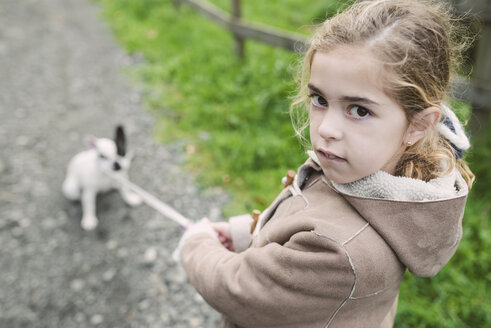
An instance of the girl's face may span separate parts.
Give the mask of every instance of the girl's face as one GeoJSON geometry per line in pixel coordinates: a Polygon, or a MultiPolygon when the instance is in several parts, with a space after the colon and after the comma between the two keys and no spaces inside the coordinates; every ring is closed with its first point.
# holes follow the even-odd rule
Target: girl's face
{"type": "Polygon", "coordinates": [[[309,84],[311,102],[310,109],[310,137],[313,148],[318,157],[325,176],[336,183],[347,183],[355,181],[381,170],[393,174],[396,166],[405,148],[405,135],[409,125],[403,109],[383,91],[382,80],[383,72],[381,64],[374,60],[371,54],[362,47],[337,47],[327,53],[319,52],[315,53],[311,67],[311,73],[309,84]]]}

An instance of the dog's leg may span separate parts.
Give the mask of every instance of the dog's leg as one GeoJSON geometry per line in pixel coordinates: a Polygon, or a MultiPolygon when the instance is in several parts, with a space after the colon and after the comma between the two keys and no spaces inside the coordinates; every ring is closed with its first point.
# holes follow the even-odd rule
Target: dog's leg
{"type": "Polygon", "coordinates": [[[67,173],[67,175],[63,183],[62,188],[62,192],[64,196],[68,199],[73,201],[80,200],[80,187],[77,179],[73,174],[67,173]]]}
{"type": "Polygon", "coordinates": [[[82,194],[82,200],[83,217],[81,223],[82,228],[88,231],[92,230],[96,228],[98,224],[98,220],[96,216],[96,192],[92,190],[85,189],[82,194]]]}

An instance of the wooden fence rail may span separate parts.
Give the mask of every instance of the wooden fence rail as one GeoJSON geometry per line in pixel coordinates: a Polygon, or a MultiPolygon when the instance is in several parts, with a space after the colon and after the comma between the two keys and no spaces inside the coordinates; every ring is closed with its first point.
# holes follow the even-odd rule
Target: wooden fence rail
{"type": "Polygon", "coordinates": [[[290,51],[298,52],[302,52],[309,39],[302,35],[275,28],[265,25],[243,21],[240,17],[240,5],[237,0],[233,7],[236,15],[231,15],[206,1],[200,0],[174,0],[174,4],[178,7],[181,3],[185,3],[220,26],[226,29],[239,38],[246,39],[250,39],[264,43],[273,46],[283,48],[290,51]]]}
{"type": "MultiPolygon", "coordinates": [[[[455,86],[453,97],[470,102],[473,106],[473,117],[471,121],[471,129],[475,135],[486,131],[490,118],[491,108],[491,0],[447,0],[461,13],[473,13],[483,22],[481,36],[476,49],[476,56],[473,66],[473,73],[471,81],[463,79],[458,80],[455,86]]],[[[250,39],[295,52],[303,52],[308,44],[308,38],[300,34],[289,32],[261,24],[248,22],[241,19],[240,0],[231,0],[232,15],[204,0],[173,0],[175,6],[179,7],[183,2],[234,35],[236,42],[236,52],[238,56],[244,56],[244,39],[250,39]]]]}

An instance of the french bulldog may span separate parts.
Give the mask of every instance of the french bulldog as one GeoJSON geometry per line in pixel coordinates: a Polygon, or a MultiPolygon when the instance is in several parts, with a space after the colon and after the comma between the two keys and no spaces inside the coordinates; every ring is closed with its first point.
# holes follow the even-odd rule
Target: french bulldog
{"type": "Polygon", "coordinates": [[[131,206],[136,206],[142,203],[141,197],[128,189],[119,185],[109,176],[105,172],[112,171],[127,177],[131,161],[133,156],[126,151],[127,142],[123,127],[119,125],[116,127],[114,140],[103,138],[88,137],[88,141],[90,148],[75,155],[69,163],[64,181],[62,187],[62,193],[68,199],[74,201],[81,201],[83,216],[81,222],[81,226],[84,230],[89,231],[95,229],[98,225],[99,220],[96,215],[96,198],[97,194],[106,192],[113,189],[118,189],[125,203],[131,206]]]}

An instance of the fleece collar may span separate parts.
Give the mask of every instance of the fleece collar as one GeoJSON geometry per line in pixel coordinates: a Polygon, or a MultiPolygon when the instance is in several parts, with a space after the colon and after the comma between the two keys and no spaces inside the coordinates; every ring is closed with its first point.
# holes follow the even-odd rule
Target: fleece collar
{"type": "MultiPolygon", "coordinates": [[[[457,170],[454,170],[451,174],[434,179],[427,182],[417,179],[394,176],[386,172],[380,171],[359,180],[347,184],[331,183],[338,192],[352,196],[374,199],[382,199],[398,201],[413,201],[418,202],[440,200],[450,199],[466,195],[468,191],[467,185],[457,170]]],[[[316,155],[312,150],[307,153],[315,163],[319,166],[319,161],[316,155]]]]}

